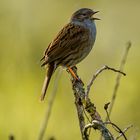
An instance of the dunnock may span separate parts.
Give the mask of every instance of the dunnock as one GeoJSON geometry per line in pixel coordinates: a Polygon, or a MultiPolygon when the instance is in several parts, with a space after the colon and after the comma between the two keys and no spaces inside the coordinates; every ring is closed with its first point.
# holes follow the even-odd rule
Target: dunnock
{"type": "Polygon", "coordinates": [[[45,96],[51,77],[54,72],[58,66],[62,66],[68,68],[72,75],[77,79],[76,75],[74,73],[71,68],[72,67],[74,66],[82,60],[88,55],[92,48],[95,41],[96,35],[96,31],[95,20],[98,20],[98,18],[93,17],[94,14],[98,12],[97,10],[96,12],[90,9],[86,8],[82,8],[75,12],[72,16],[69,23],[65,26],[62,29],[58,34],[55,39],[51,42],[45,52],[44,57],[40,60],[44,62],[43,63],[41,66],[45,66],[46,65],[48,66],[47,71],[47,72],[42,90],[41,100],[43,100],[45,96]]]}

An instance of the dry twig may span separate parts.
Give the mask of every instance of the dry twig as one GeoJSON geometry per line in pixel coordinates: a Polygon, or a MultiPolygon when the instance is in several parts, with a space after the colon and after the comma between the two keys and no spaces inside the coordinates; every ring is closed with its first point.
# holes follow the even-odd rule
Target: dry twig
{"type": "Polygon", "coordinates": [[[103,72],[105,70],[109,70],[120,73],[121,74],[125,76],[126,74],[123,72],[119,70],[117,70],[106,65],[104,66],[95,73],[92,78],[87,87],[86,96],[88,96],[90,89],[94,81],[97,77],[97,76],[103,72]]]}

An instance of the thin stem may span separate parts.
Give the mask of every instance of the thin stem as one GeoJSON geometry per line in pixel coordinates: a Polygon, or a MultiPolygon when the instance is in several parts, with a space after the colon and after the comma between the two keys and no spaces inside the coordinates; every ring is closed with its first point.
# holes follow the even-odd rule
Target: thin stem
{"type": "MultiPolygon", "coordinates": [[[[113,91],[111,102],[110,107],[108,112],[110,117],[115,101],[116,97],[120,82],[121,76],[121,75],[119,72],[116,78],[116,81],[113,91]]],[[[126,47],[125,52],[122,58],[119,69],[121,71],[123,71],[127,58],[129,50],[131,46],[131,42],[128,42],[126,47]]],[[[108,116],[106,119],[107,122],[108,118],[108,116]]]]}
{"type": "Polygon", "coordinates": [[[43,140],[45,134],[46,128],[47,130],[48,123],[51,113],[53,104],[56,94],[58,86],[58,83],[60,82],[58,82],[62,73],[62,70],[59,69],[57,72],[55,82],[54,80],[54,85],[53,90],[49,99],[47,109],[45,115],[44,121],[43,122],[39,133],[38,140],[43,140]]]}

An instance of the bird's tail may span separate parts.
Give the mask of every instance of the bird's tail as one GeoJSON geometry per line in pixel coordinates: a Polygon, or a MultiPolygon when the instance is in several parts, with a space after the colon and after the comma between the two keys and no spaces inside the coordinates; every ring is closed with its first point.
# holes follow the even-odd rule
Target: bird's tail
{"type": "Polygon", "coordinates": [[[48,68],[47,73],[45,77],[45,78],[42,89],[41,100],[42,102],[44,100],[48,86],[51,78],[54,71],[54,64],[48,64],[48,68]]]}

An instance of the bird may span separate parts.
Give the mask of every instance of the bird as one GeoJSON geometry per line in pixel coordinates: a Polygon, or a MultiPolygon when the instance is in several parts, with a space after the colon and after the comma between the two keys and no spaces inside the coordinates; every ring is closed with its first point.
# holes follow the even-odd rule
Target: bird
{"type": "Polygon", "coordinates": [[[65,25],[51,42],[46,49],[42,58],[41,61],[43,61],[41,67],[46,66],[46,74],[42,90],[41,97],[41,101],[43,101],[45,97],[48,86],[51,78],[56,69],[60,66],[61,66],[69,70],[69,71],[75,79],[78,79],[75,74],[71,68],[83,60],[90,52],[93,47],[96,37],[96,29],[95,20],[99,20],[99,18],[94,17],[95,14],[99,12],[100,11],[95,11],[91,9],[87,8],[81,8],[73,13],[68,23],[65,25]]]}

